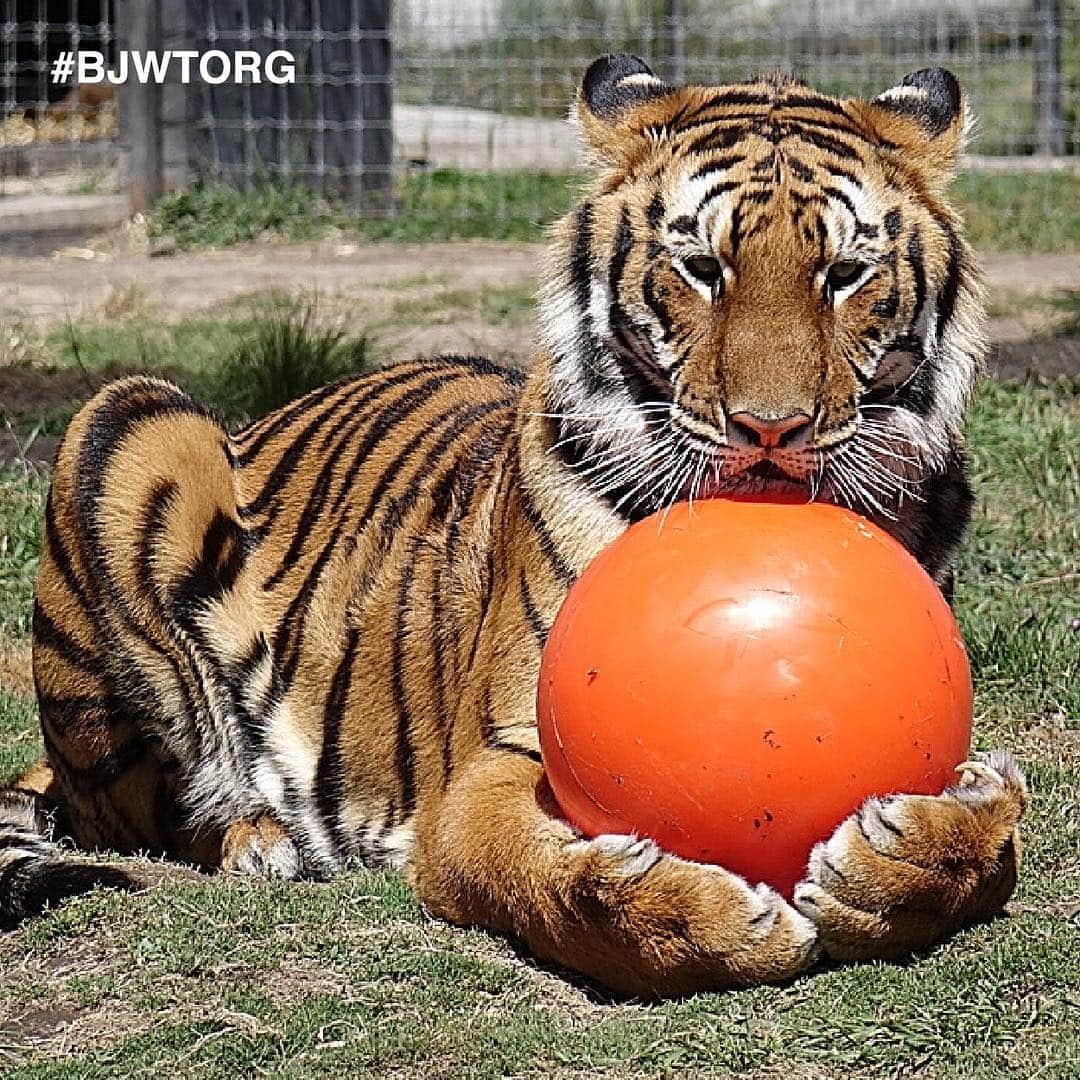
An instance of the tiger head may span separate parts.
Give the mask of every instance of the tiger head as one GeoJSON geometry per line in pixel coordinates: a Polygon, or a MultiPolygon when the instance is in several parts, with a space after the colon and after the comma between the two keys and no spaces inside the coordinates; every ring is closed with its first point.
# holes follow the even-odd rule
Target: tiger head
{"type": "Polygon", "coordinates": [[[955,171],[964,136],[965,111],[956,78],[942,69],[921,70],[872,100],[838,99],[779,75],[733,86],[666,86],[638,58],[619,54],[594,61],[580,87],[574,111],[596,174],[583,204],[556,225],[541,306],[543,337],[550,356],[548,398],[557,446],[569,464],[628,517],[640,516],[681,498],[738,490],[789,489],[889,517],[958,451],[960,426],[983,348],[981,292],[973,259],[944,191],[955,171]]]}

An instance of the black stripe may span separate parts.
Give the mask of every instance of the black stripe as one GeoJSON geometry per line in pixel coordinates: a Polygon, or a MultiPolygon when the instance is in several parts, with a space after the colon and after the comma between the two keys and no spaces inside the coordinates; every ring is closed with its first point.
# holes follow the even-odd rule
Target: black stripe
{"type": "Polygon", "coordinates": [[[914,333],[916,323],[921,313],[926,300],[927,288],[922,240],[918,226],[914,226],[909,237],[907,247],[907,258],[913,274],[915,290],[914,303],[909,334],[914,333]]]}
{"type": "Polygon", "coordinates": [[[789,153],[784,155],[783,161],[789,167],[796,177],[804,182],[809,182],[813,180],[815,175],[812,169],[804,163],[800,159],[789,153]]]}
{"type": "Polygon", "coordinates": [[[741,240],[742,218],[742,202],[740,201],[734,207],[731,216],[729,227],[729,242],[733,260],[738,253],[741,240]]]}
{"type": "Polygon", "coordinates": [[[808,93],[786,94],[782,101],[783,109],[796,108],[805,108],[828,112],[851,121],[851,117],[846,108],[835,100],[808,91],[808,93]]]}
{"type": "Polygon", "coordinates": [[[549,628],[533,601],[525,569],[521,568],[519,578],[519,594],[523,610],[539,649],[543,649],[549,632],[549,628]]]}
{"type": "Polygon", "coordinates": [[[592,269],[592,258],[591,247],[593,231],[594,211],[591,204],[585,202],[579,209],[576,216],[576,226],[570,264],[571,278],[579,311],[582,316],[587,316],[590,304],[592,269]]]}
{"type": "Polygon", "coordinates": [[[659,227],[663,219],[665,211],[665,207],[663,197],[661,193],[657,191],[653,196],[646,210],[646,220],[649,226],[655,229],[659,227]]]}
{"type": "MultiPolygon", "coordinates": [[[[567,587],[577,579],[577,575],[566,562],[558,548],[545,522],[533,502],[527,486],[519,482],[517,486],[517,492],[525,518],[533,530],[538,544],[556,577],[567,587]]],[[[522,476],[519,462],[516,468],[518,480],[522,476]]]]}
{"type": "MultiPolygon", "coordinates": [[[[332,451],[320,458],[320,466],[297,525],[291,531],[290,543],[276,570],[262,585],[267,590],[275,588],[299,559],[317,521],[322,517],[326,501],[329,497],[335,468],[345,451],[351,447],[357,431],[368,422],[370,409],[384,398],[384,393],[380,392],[369,397],[360,410],[344,414],[323,437],[320,448],[325,451],[336,436],[337,441],[332,451]]],[[[401,385],[407,378],[394,381],[388,380],[382,385],[387,389],[401,385]]]]}
{"type": "Polygon", "coordinates": [[[42,607],[40,600],[35,600],[32,612],[32,634],[35,649],[44,646],[53,650],[69,665],[87,674],[96,676],[100,673],[102,665],[101,658],[80,645],[68,634],[60,629],[42,607]]]}
{"type": "Polygon", "coordinates": [[[50,557],[59,570],[66,586],[86,613],[90,615],[92,608],[89,597],[76,576],[68,551],[60,535],[55,516],[55,495],[51,486],[45,508],[45,533],[50,557]]]}
{"type": "Polygon", "coordinates": [[[745,138],[748,132],[745,124],[733,124],[729,126],[723,126],[718,129],[709,130],[695,139],[684,149],[684,153],[689,156],[710,151],[727,150],[745,138]]]}
{"type": "Polygon", "coordinates": [[[948,261],[945,282],[939,296],[936,333],[940,339],[948,322],[952,317],[959,294],[964,251],[962,242],[959,235],[952,225],[943,219],[937,218],[937,223],[945,235],[948,245],[948,261]]]}
{"type": "Polygon", "coordinates": [[[830,185],[822,188],[822,194],[839,202],[849,211],[852,217],[858,220],[855,204],[851,198],[842,190],[830,185]]]}
{"type": "Polygon", "coordinates": [[[411,737],[411,713],[404,676],[404,658],[410,618],[409,594],[413,584],[415,568],[421,544],[420,538],[415,538],[411,543],[410,553],[406,565],[401,571],[395,613],[396,628],[391,644],[391,680],[393,707],[396,715],[394,765],[401,788],[401,816],[404,820],[414,812],[416,804],[415,752],[411,737]]]}
{"type": "Polygon", "coordinates": [[[633,247],[634,239],[630,219],[629,210],[624,206],[621,212],[610,261],[608,282],[611,298],[617,297],[620,292],[623,274],[633,247]]]}
{"type": "MultiPolygon", "coordinates": [[[[456,471],[460,485],[452,508],[455,512],[447,527],[447,538],[433,590],[431,619],[434,673],[435,714],[442,736],[442,758],[444,783],[449,777],[453,768],[452,736],[454,727],[447,704],[447,645],[452,656],[459,652],[461,634],[458,626],[444,627],[444,595],[453,596],[453,572],[459,564],[458,553],[463,523],[470,519],[477,493],[484,494],[488,489],[486,481],[490,479],[496,458],[504,451],[513,422],[513,415],[509,414],[497,425],[492,425],[475,443],[475,452],[470,455],[467,469],[460,465],[456,471]]],[[[482,605],[477,622],[478,627],[482,622],[486,607],[482,605]]],[[[447,512],[452,504],[447,499],[447,512]]],[[[460,667],[455,663],[454,671],[460,667]]]]}
{"type": "MultiPolygon", "coordinates": [[[[321,412],[307,415],[307,422],[299,432],[291,437],[288,446],[276,459],[261,488],[254,498],[245,503],[238,503],[238,512],[242,518],[253,517],[265,511],[275,496],[279,494],[298,467],[307,450],[309,442],[317,435],[327,419],[351,400],[351,395],[342,394],[321,412]]],[[[386,382],[394,382],[394,376],[380,382],[375,394],[380,397],[386,382]]],[[[237,457],[243,463],[244,454],[237,457]]],[[[402,376],[395,376],[399,381],[402,376]]]]}
{"type": "Polygon", "coordinates": [[[656,288],[655,274],[651,266],[645,273],[642,287],[643,299],[661,326],[664,343],[670,341],[673,329],[673,322],[666,306],[656,288]]]}
{"type": "Polygon", "coordinates": [[[645,329],[634,323],[619,304],[613,302],[609,311],[609,320],[611,331],[608,343],[617,364],[625,386],[633,400],[640,404],[652,400],[671,400],[674,392],[674,387],[667,373],[657,360],[649,334],[645,329]]]}
{"type": "MultiPolygon", "coordinates": [[[[708,98],[694,109],[686,113],[684,120],[688,122],[696,122],[701,115],[709,110],[734,106],[753,105],[767,107],[773,104],[775,100],[773,94],[737,89],[724,89],[708,98]]],[[[682,127],[675,130],[681,131],[682,127]]]]}
{"type": "Polygon", "coordinates": [[[487,748],[511,753],[525,757],[538,764],[542,764],[542,758],[540,753],[533,749],[520,746],[516,744],[503,741],[497,737],[493,737],[487,741],[487,748]]]}
{"type": "Polygon", "coordinates": [[[695,237],[699,234],[699,222],[697,216],[685,215],[681,215],[668,223],[668,230],[674,232],[682,233],[690,236],[695,237]]]}
{"type": "Polygon", "coordinates": [[[827,166],[828,172],[831,176],[845,179],[854,186],[860,189],[864,186],[861,178],[854,173],[834,163],[831,163],[827,166]]]}
{"type": "MultiPolygon", "coordinates": [[[[448,384],[461,375],[452,371],[415,388],[382,409],[378,418],[372,417],[370,428],[331,511],[331,516],[336,522],[333,532],[323,547],[280,622],[273,648],[275,661],[279,663],[286,686],[290,685],[300,659],[304,617],[322,573],[346,527],[355,531],[363,528],[391,482],[396,478],[403,463],[432,432],[432,427],[422,428],[401,448],[395,457],[381,472],[379,481],[367,497],[362,508],[350,507],[346,515],[339,514],[347,496],[352,493],[353,482],[373,445],[386,436],[399,419],[410,412],[420,394],[448,384]]],[[[511,398],[492,403],[488,402],[451,414],[442,423],[447,429],[428,451],[429,461],[434,461],[473,419],[510,404],[511,398]]],[[[400,502],[402,506],[411,505],[420,493],[415,486],[408,497],[400,502]]]]}
{"type": "MultiPolygon", "coordinates": [[[[187,722],[188,748],[193,760],[202,751],[202,742],[197,729],[198,716],[211,720],[214,714],[202,680],[198,674],[189,640],[182,635],[169,633],[171,620],[156,586],[154,575],[156,547],[162,542],[166,529],[166,513],[180,490],[173,481],[163,481],[154,488],[145,508],[136,557],[138,579],[143,586],[143,596],[148,600],[170,642],[188,663],[190,679],[185,677],[180,661],[166,647],[152,639],[145,629],[146,621],[141,612],[138,617],[118,600],[118,590],[110,578],[114,602],[122,612],[126,624],[149,647],[164,658],[173,671],[183,704],[180,716],[187,722]]],[[[184,624],[190,631],[195,624],[190,615],[184,624]]]]}
{"type": "MultiPolygon", "coordinates": [[[[430,471],[439,464],[438,459],[461,434],[476,421],[499,409],[509,407],[514,402],[509,397],[476,403],[450,411],[438,424],[420,429],[402,445],[394,459],[381,472],[378,483],[367,495],[362,509],[351,508],[349,513],[356,527],[361,527],[380,502],[388,487],[398,477],[399,471],[406,460],[414,454],[424,440],[442,428],[442,432],[427,451],[427,469],[429,473],[425,486],[431,495],[430,471]]],[[[420,492],[418,487],[410,490],[405,498],[410,506],[414,503],[420,492]]],[[[339,504],[335,502],[335,513],[339,504]]]]}
{"type": "Polygon", "coordinates": [[[712,186],[702,197],[699,202],[699,213],[710,202],[721,195],[742,186],[739,181],[720,181],[712,186]]]}
{"type": "Polygon", "coordinates": [[[785,133],[800,136],[805,129],[819,130],[827,132],[835,132],[872,145],[878,145],[877,140],[872,138],[859,128],[851,124],[839,124],[834,121],[821,119],[805,116],[791,116],[785,115],[780,123],[785,133]]]}
{"type": "MultiPolygon", "coordinates": [[[[236,465],[243,467],[251,464],[268,441],[291,425],[293,421],[302,417],[308,420],[316,407],[332,397],[350,383],[354,383],[353,391],[346,398],[363,389],[365,377],[348,376],[311,392],[264,418],[236,432],[233,437],[235,442],[244,444],[235,458],[236,465]]],[[[335,401],[330,404],[326,412],[333,412],[341,402],[335,401]]]]}
{"type": "Polygon", "coordinates": [[[337,855],[347,848],[347,838],[342,835],[341,809],[344,793],[345,778],[341,750],[341,730],[351,688],[353,669],[359,649],[361,638],[359,626],[351,626],[348,632],[344,651],[332,677],[323,713],[323,738],[315,777],[314,792],[316,806],[337,849],[337,855]]]}
{"type": "Polygon", "coordinates": [[[217,509],[204,534],[201,555],[176,587],[174,604],[177,611],[191,616],[205,601],[217,598],[233,588],[243,567],[246,551],[246,535],[240,524],[217,509]]]}
{"type": "MultiPolygon", "coordinates": [[[[442,736],[442,769],[444,783],[448,780],[453,767],[452,752],[452,739],[453,725],[448,714],[446,698],[447,686],[446,656],[447,644],[445,638],[443,593],[447,586],[447,574],[456,566],[461,530],[461,521],[456,516],[447,526],[447,537],[442,560],[438,568],[432,594],[431,627],[432,661],[434,680],[434,710],[435,718],[442,736]]],[[[482,620],[482,612],[477,621],[482,620]]]]}
{"type": "Polygon", "coordinates": [[[860,154],[842,140],[830,136],[815,130],[793,129],[791,134],[802,141],[814,146],[823,151],[834,155],[842,159],[860,161],[860,154]]]}
{"type": "Polygon", "coordinates": [[[689,180],[694,181],[710,175],[715,172],[726,171],[744,160],[744,154],[728,154],[711,159],[697,169],[690,175],[689,180]]]}
{"type": "MultiPolygon", "coordinates": [[[[425,548],[423,536],[418,536],[411,543],[407,564],[401,572],[396,612],[396,629],[392,643],[391,660],[391,680],[396,718],[395,747],[395,771],[401,782],[401,818],[406,819],[416,808],[415,750],[412,739],[412,711],[404,675],[406,646],[412,612],[410,597],[420,553],[425,548]]],[[[460,411],[453,417],[454,423],[444,432],[430,452],[433,469],[446,465],[438,483],[432,487],[430,477],[428,482],[429,494],[435,504],[448,501],[448,491],[457,481],[454,459],[447,463],[443,456],[450,445],[458,441],[470,426],[509,403],[505,402],[482,403],[460,411]]],[[[402,502],[411,507],[418,497],[418,489],[413,487],[402,502]]]]}

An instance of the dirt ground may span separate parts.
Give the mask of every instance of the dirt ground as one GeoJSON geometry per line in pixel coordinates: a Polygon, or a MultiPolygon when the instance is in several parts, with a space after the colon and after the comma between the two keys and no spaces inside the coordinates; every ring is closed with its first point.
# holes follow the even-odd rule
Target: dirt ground
{"type": "MultiPolygon", "coordinates": [[[[537,278],[544,248],[536,244],[476,242],[423,245],[330,241],[301,245],[255,244],[223,251],[150,258],[142,254],[69,247],[48,258],[0,258],[0,326],[27,325],[47,326],[70,318],[105,317],[120,303],[137,303],[150,317],[171,322],[197,312],[215,313],[244,300],[276,292],[314,292],[332,312],[360,328],[381,324],[380,338],[389,354],[399,358],[434,352],[469,352],[525,360],[535,346],[535,326],[529,317],[493,325],[467,309],[437,303],[441,294],[512,288],[527,291],[537,278]]],[[[1080,337],[1046,337],[1047,310],[1035,300],[1080,287],[1080,254],[1033,255],[991,254],[982,258],[993,308],[999,314],[991,320],[992,367],[1008,376],[1021,376],[1032,370],[1048,375],[1080,370],[1080,337]]],[[[24,390],[6,380],[8,394],[24,390]]]]}
{"type": "MultiPolygon", "coordinates": [[[[47,258],[0,258],[0,319],[16,314],[52,320],[98,306],[114,291],[136,285],[167,300],[169,309],[178,316],[254,293],[280,289],[317,289],[322,292],[379,293],[396,284],[410,284],[419,276],[446,276],[458,287],[506,286],[535,278],[544,249],[540,244],[471,241],[422,245],[381,242],[339,242],[330,240],[309,244],[252,244],[224,250],[149,258],[144,255],[103,252],[90,247],[66,248],[47,258]]],[[[1017,297],[1080,287],[1080,253],[1038,254],[989,253],[980,257],[991,293],[1017,297]]]]}

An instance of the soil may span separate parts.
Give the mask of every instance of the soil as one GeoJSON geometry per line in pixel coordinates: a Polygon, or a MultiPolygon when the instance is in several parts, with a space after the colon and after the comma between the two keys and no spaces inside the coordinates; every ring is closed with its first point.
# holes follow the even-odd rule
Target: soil
{"type": "Polygon", "coordinates": [[[362,314],[365,299],[375,312],[385,309],[388,303],[417,296],[417,286],[430,278],[459,290],[510,286],[531,280],[536,274],[541,249],[538,245],[471,242],[430,245],[325,242],[305,245],[252,244],[222,251],[187,253],[155,258],[141,254],[109,253],[87,248],[63,249],[51,258],[0,259],[0,321],[20,320],[49,324],[98,312],[110,299],[134,287],[149,304],[161,307],[164,318],[176,319],[262,293],[310,291],[329,298],[348,297],[362,314]]]}
{"type": "MultiPolygon", "coordinates": [[[[451,297],[510,287],[526,287],[535,281],[544,250],[537,244],[476,242],[424,245],[323,241],[306,245],[254,244],[217,252],[183,253],[154,258],[122,246],[62,249],[50,258],[0,258],[0,325],[45,328],[67,319],[122,317],[130,304],[151,318],[173,322],[196,312],[223,313],[243,301],[281,292],[318,294],[320,308],[357,329],[376,326],[381,351],[395,360],[441,352],[486,355],[504,362],[527,363],[537,340],[532,318],[494,324],[451,297]]],[[[1074,291],[1080,286],[1080,254],[1019,255],[1006,253],[985,255],[983,263],[992,303],[1009,314],[991,320],[989,370],[1004,378],[1080,374],[1080,335],[1050,336],[1046,308],[1037,298],[1074,291]]],[[[86,397],[102,383],[122,372],[52,371],[0,362],[0,401],[14,413],[58,411],[86,397]]],[[[31,459],[48,462],[55,448],[55,439],[45,435],[31,447],[31,459]]],[[[17,443],[12,435],[0,433],[0,461],[14,456],[17,443]]]]}

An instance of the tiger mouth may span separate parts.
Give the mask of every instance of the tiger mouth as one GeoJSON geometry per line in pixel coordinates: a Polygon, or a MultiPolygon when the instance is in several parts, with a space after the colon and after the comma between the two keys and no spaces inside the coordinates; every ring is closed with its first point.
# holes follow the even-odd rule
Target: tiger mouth
{"type": "Polygon", "coordinates": [[[777,482],[796,483],[802,483],[798,479],[785,471],[773,459],[763,459],[746,470],[742,475],[749,480],[767,483],[777,482]]]}
{"type": "Polygon", "coordinates": [[[811,485],[809,479],[787,473],[774,461],[766,458],[737,473],[720,474],[708,484],[703,494],[705,498],[721,497],[738,495],[811,497],[811,485]]]}

